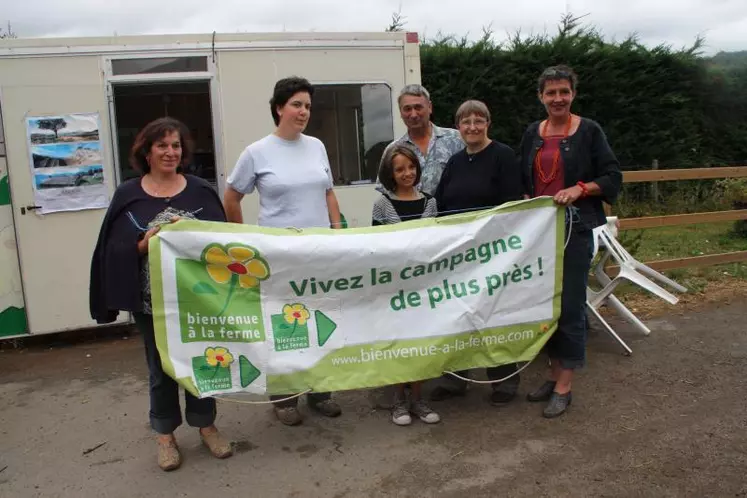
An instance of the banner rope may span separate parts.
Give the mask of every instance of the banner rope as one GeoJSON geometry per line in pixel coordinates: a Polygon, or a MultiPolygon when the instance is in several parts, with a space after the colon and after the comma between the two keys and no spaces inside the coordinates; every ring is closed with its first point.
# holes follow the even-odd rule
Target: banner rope
{"type": "MultiPolygon", "coordinates": [[[[277,404],[297,398],[305,394],[312,392],[313,390],[309,389],[302,392],[282,399],[276,400],[250,401],[240,400],[221,395],[213,397],[218,401],[228,402],[240,404],[256,405],[277,404]]],[[[465,377],[450,371],[443,371],[442,374],[447,374],[464,381],[476,384],[494,384],[503,382],[517,375],[525,369],[536,360],[537,356],[535,358],[527,362],[520,368],[511,374],[501,379],[486,381],[482,381],[465,377]]]]}
{"type": "Polygon", "coordinates": [[[218,401],[222,401],[240,404],[257,405],[275,404],[285,402],[299,397],[305,394],[311,393],[313,389],[308,389],[300,393],[284,398],[276,400],[251,401],[247,401],[230,398],[226,396],[221,395],[213,396],[218,401]]]}
{"type": "Polygon", "coordinates": [[[448,371],[444,371],[443,374],[447,374],[464,381],[476,384],[494,384],[503,382],[517,375],[529,366],[539,355],[527,362],[520,368],[513,373],[501,379],[484,381],[473,379],[466,377],[460,375],[454,372],[448,371]]]}
{"type": "Polygon", "coordinates": [[[566,218],[568,227],[567,228],[567,235],[564,246],[564,250],[566,249],[569,243],[572,231],[573,223],[573,217],[575,213],[574,210],[578,211],[578,208],[569,204],[566,208],[566,218]]]}

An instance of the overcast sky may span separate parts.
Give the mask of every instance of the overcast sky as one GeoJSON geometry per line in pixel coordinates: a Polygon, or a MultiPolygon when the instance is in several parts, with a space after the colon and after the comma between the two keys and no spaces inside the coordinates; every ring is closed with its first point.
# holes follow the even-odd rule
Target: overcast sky
{"type": "Polygon", "coordinates": [[[747,0],[528,0],[315,0],[183,0],[165,1],[143,0],[0,0],[0,23],[10,22],[18,37],[34,37],[178,33],[298,31],[381,31],[390,23],[392,13],[400,10],[406,19],[406,29],[433,38],[439,33],[479,37],[483,26],[491,24],[497,40],[505,39],[508,32],[537,33],[554,32],[559,18],[567,9],[576,15],[589,14],[584,20],[600,29],[609,38],[621,39],[635,32],[646,45],[665,43],[677,48],[691,45],[699,34],[706,37],[706,53],[747,49],[747,0]]]}

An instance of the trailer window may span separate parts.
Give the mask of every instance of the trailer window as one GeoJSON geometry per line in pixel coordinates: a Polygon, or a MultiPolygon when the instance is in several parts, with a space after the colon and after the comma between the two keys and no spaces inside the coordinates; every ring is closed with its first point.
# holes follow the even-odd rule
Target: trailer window
{"type": "Polygon", "coordinates": [[[187,72],[205,72],[208,70],[207,63],[207,57],[201,56],[195,56],[191,57],[149,58],[121,59],[112,59],[112,73],[115,77],[119,75],[176,73],[187,72]]]}
{"type": "Polygon", "coordinates": [[[393,118],[391,89],[387,84],[376,83],[369,84],[315,85],[311,116],[306,133],[322,140],[327,150],[334,179],[336,185],[351,185],[375,182],[378,172],[379,161],[385,148],[393,139],[393,118]]]}

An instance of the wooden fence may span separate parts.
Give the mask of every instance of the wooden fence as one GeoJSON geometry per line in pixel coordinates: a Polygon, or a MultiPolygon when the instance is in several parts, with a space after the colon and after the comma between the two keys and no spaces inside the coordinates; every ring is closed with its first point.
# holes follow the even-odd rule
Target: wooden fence
{"type": "MultiPolygon", "coordinates": [[[[747,166],[736,166],[732,167],[721,167],[705,168],[634,171],[623,172],[623,183],[656,182],[665,181],[714,179],[747,177],[747,166]]],[[[641,229],[660,227],[743,220],[747,220],[747,209],[736,210],[631,218],[620,219],[620,230],[641,229]]],[[[660,271],[686,267],[703,266],[732,263],[747,261],[747,251],[736,251],[734,252],[647,262],[648,266],[660,271]]]]}

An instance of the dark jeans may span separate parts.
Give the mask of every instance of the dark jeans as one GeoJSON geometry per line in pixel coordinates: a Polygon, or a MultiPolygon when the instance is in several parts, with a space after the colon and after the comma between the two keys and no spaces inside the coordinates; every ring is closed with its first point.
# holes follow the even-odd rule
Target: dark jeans
{"type": "MultiPolygon", "coordinates": [[[[331,399],[331,393],[327,392],[316,393],[312,392],[307,395],[308,404],[314,404],[331,399]]],[[[276,407],[282,408],[291,407],[297,407],[300,396],[283,402],[274,403],[276,407]]],[[[293,395],[289,394],[283,395],[271,395],[269,400],[274,401],[286,398],[293,395]]]]}
{"type": "MultiPolygon", "coordinates": [[[[515,363],[486,368],[486,376],[490,381],[501,379],[507,377],[518,370],[519,365],[515,363]]],[[[518,389],[520,381],[520,374],[517,374],[512,377],[502,382],[491,384],[491,388],[496,391],[515,393],[518,389]]],[[[443,386],[452,391],[462,391],[466,389],[468,382],[447,374],[444,375],[445,385],[443,386]]],[[[455,373],[463,377],[470,378],[470,372],[473,370],[457,371],[455,373]]]]}
{"type": "Polygon", "coordinates": [[[561,314],[559,320],[558,329],[548,341],[546,345],[546,350],[551,360],[558,361],[563,369],[574,369],[582,367],[585,363],[585,353],[587,337],[587,328],[585,307],[588,278],[593,252],[593,233],[590,229],[580,232],[572,232],[569,242],[564,254],[563,285],[561,300],[561,314]]]}
{"type": "MultiPolygon", "coordinates": [[[[182,422],[178,384],[163,371],[162,365],[155,341],[153,320],[151,315],[135,312],[134,316],[136,324],[144,339],[146,356],[149,370],[150,400],[150,422],[153,429],[160,434],[171,434],[182,422]]],[[[191,426],[201,428],[210,426],[214,423],[216,416],[216,404],[214,398],[197,398],[185,390],[186,411],[185,411],[187,423],[191,426]]]]}

